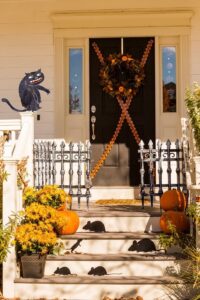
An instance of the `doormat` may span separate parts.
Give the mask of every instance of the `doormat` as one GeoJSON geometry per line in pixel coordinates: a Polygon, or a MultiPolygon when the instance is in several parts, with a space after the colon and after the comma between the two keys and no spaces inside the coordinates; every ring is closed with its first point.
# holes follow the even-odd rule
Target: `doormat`
{"type": "MultiPolygon", "coordinates": [[[[128,206],[132,205],[136,206],[140,206],[142,205],[142,201],[138,199],[105,199],[107,200],[104,199],[100,200],[95,201],[95,204],[100,205],[105,205],[112,206],[110,205],[116,206],[114,205],[118,206],[122,205],[124,206],[128,206]]],[[[149,204],[149,201],[145,200],[144,203],[145,204],[149,204]]]]}

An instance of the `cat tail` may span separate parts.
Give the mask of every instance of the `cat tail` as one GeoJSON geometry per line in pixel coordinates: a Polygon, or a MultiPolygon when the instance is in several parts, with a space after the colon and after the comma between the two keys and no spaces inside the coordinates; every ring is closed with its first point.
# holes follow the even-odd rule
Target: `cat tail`
{"type": "Polygon", "coordinates": [[[1,102],[7,103],[10,107],[11,109],[17,112],[24,112],[28,110],[26,109],[18,109],[13,106],[8,99],[4,98],[0,99],[3,101],[1,102]]]}

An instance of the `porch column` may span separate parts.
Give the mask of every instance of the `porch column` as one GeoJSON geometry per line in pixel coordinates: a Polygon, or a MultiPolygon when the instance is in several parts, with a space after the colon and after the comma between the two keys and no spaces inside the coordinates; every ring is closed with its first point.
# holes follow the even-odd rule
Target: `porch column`
{"type": "MultiPolygon", "coordinates": [[[[5,170],[8,174],[7,180],[3,182],[3,218],[3,226],[4,226],[8,223],[9,217],[13,212],[16,213],[17,209],[17,160],[11,159],[6,159],[4,160],[5,166],[5,170]]],[[[3,263],[3,294],[5,298],[14,298],[14,282],[16,275],[16,262],[15,247],[11,246],[8,253],[7,257],[6,262],[3,263]]]]}
{"type": "MultiPolygon", "coordinates": [[[[29,111],[27,112],[20,113],[21,116],[22,130],[25,129],[26,134],[24,135],[22,140],[20,141],[21,143],[21,155],[25,156],[28,156],[27,166],[27,170],[29,183],[30,186],[33,186],[33,153],[34,133],[34,113],[29,111]]],[[[23,156],[20,156],[20,157],[21,158],[23,156]]]]}
{"type": "MultiPolygon", "coordinates": [[[[200,249],[200,224],[197,224],[196,227],[196,245],[197,249],[200,249]]],[[[200,203],[197,204],[200,206],[200,203]]]]}

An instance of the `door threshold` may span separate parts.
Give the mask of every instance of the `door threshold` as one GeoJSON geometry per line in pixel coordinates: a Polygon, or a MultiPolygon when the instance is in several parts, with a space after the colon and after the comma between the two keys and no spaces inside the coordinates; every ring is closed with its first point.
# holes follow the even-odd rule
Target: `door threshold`
{"type": "Polygon", "coordinates": [[[140,189],[138,186],[134,187],[126,186],[93,186],[91,189],[91,200],[89,201],[95,201],[101,199],[140,199],[140,193],[139,195],[140,189]]]}

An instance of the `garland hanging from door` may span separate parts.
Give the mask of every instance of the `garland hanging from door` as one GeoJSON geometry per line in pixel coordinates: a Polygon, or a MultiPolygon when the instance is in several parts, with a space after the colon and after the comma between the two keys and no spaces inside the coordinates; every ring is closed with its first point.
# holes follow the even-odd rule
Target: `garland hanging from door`
{"type": "Polygon", "coordinates": [[[148,42],[142,57],[141,61],[133,58],[132,55],[116,54],[110,54],[105,60],[98,46],[95,42],[92,45],[95,52],[101,64],[99,75],[100,79],[100,84],[103,88],[103,92],[104,91],[113,97],[116,97],[122,111],[117,126],[113,135],[110,141],[106,146],[103,153],[98,161],[92,170],[90,174],[91,179],[95,179],[94,178],[106,159],[110,152],[119,134],[123,124],[124,120],[126,119],[135,140],[138,145],[140,142],[140,138],[134,123],[128,111],[131,104],[133,98],[136,94],[139,88],[142,84],[145,76],[144,72],[144,68],[154,41],[151,38],[148,42]]]}

